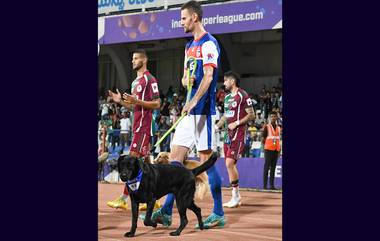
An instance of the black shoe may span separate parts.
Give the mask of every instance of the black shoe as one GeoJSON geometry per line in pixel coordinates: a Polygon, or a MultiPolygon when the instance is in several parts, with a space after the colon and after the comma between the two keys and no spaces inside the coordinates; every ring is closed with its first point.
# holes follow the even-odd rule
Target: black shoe
{"type": "Polygon", "coordinates": [[[273,185],[272,187],[271,185],[270,190],[279,190],[277,189],[276,189],[273,185]]]}

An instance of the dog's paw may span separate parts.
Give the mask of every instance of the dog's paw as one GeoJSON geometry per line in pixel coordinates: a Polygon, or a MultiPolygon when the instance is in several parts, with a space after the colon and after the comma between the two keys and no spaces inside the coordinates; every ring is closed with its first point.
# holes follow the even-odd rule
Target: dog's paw
{"type": "Polygon", "coordinates": [[[147,226],[151,226],[155,228],[157,227],[157,222],[144,220],[144,225],[147,226]]]}
{"type": "Polygon", "coordinates": [[[134,237],[135,234],[132,232],[128,232],[124,234],[124,237],[134,237]]]}
{"type": "Polygon", "coordinates": [[[178,236],[181,234],[179,232],[175,231],[173,232],[171,232],[170,235],[173,236],[178,236]]]}

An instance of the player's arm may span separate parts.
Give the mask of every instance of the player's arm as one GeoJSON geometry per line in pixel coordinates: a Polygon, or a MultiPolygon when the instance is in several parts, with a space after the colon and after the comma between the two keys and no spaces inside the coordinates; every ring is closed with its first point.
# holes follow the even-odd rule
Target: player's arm
{"type": "Polygon", "coordinates": [[[241,125],[245,125],[248,122],[255,119],[255,115],[254,112],[253,107],[248,107],[250,108],[245,108],[247,115],[246,115],[241,119],[229,124],[228,127],[231,131],[232,130],[236,128],[241,125]]]}
{"type": "Polygon", "coordinates": [[[190,112],[190,110],[196,106],[198,102],[201,98],[207,91],[212,81],[213,77],[213,73],[214,69],[212,66],[207,65],[203,67],[204,75],[198,88],[195,94],[191,100],[185,105],[182,111],[182,113],[186,112],[186,113],[190,112]]]}
{"type": "Polygon", "coordinates": [[[138,99],[135,97],[131,95],[125,93],[123,94],[123,98],[124,100],[122,102],[132,105],[138,105],[144,107],[142,108],[151,109],[159,109],[161,104],[160,98],[150,101],[145,101],[138,99]]]}
{"type": "Polygon", "coordinates": [[[116,89],[116,93],[113,92],[109,90],[108,92],[110,97],[111,97],[114,102],[119,104],[127,108],[128,109],[132,110],[135,107],[131,104],[129,104],[123,101],[122,102],[121,94],[118,89],[116,89]]]}
{"type": "Polygon", "coordinates": [[[212,66],[206,65],[208,66],[204,66],[203,71],[204,71],[204,75],[199,87],[192,99],[193,100],[197,103],[201,98],[207,91],[211,83],[213,78],[213,73],[214,69],[212,66]]]}
{"type": "Polygon", "coordinates": [[[184,68],[184,71],[183,76],[181,80],[183,87],[187,88],[188,82],[188,80],[186,72],[187,72],[186,68],[184,68]]]}
{"type": "Polygon", "coordinates": [[[181,80],[183,87],[187,88],[188,82],[187,74],[186,55],[187,49],[185,49],[184,57],[185,55],[184,62],[184,70],[183,75],[181,80]]]}
{"type": "Polygon", "coordinates": [[[125,107],[130,110],[133,110],[134,106],[133,104],[129,104],[124,101],[120,101],[119,104],[125,107]]]}
{"type": "Polygon", "coordinates": [[[246,108],[245,110],[247,114],[248,115],[246,115],[239,121],[240,123],[238,124],[243,125],[249,122],[250,121],[256,120],[255,119],[255,115],[253,107],[248,107],[250,108],[246,108]]]}
{"type": "MultiPolygon", "coordinates": [[[[185,67],[184,72],[181,82],[182,80],[182,84],[184,88],[187,88],[189,80],[187,74],[187,70],[185,67]]],[[[190,80],[191,84],[193,84],[195,79],[195,76],[190,76],[190,80]]]]}
{"type": "Polygon", "coordinates": [[[215,126],[216,129],[220,129],[227,121],[227,118],[224,114],[220,119],[215,126]]]}

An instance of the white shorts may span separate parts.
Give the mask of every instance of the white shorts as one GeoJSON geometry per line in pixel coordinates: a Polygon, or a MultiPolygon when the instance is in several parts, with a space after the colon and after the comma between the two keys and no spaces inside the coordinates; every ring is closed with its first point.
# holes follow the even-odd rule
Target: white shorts
{"type": "Polygon", "coordinates": [[[211,150],[215,147],[215,131],[214,127],[215,123],[215,115],[187,115],[182,119],[178,125],[175,130],[174,136],[171,144],[174,145],[184,146],[188,148],[192,148],[194,144],[198,151],[211,150]]]}

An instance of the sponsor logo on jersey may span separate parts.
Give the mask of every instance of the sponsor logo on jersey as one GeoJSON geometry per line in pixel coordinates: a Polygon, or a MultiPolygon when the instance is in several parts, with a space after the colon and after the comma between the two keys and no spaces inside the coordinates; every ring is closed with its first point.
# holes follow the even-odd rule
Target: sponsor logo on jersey
{"type": "Polygon", "coordinates": [[[235,101],[231,103],[231,104],[234,109],[237,105],[237,102],[235,101]]]}
{"type": "Polygon", "coordinates": [[[210,60],[214,59],[214,54],[210,53],[207,54],[207,59],[210,60]]]}
{"type": "Polygon", "coordinates": [[[153,92],[154,93],[158,93],[159,92],[157,83],[152,83],[151,85],[153,92]]]}
{"type": "Polygon", "coordinates": [[[230,118],[234,116],[235,112],[234,110],[230,110],[226,112],[225,116],[228,118],[230,118]]]}
{"type": "Polygon", "coordinates": [[[137,92],[141,92],[142,91],[142,87],[143,86],[139,85],[137,87],[137,92]]]}
{"type": "Polygon", "coordinates": [[[249,97],[246,101],[248,106],[251,106],[252,105],[252,101],[249,97]]]}

